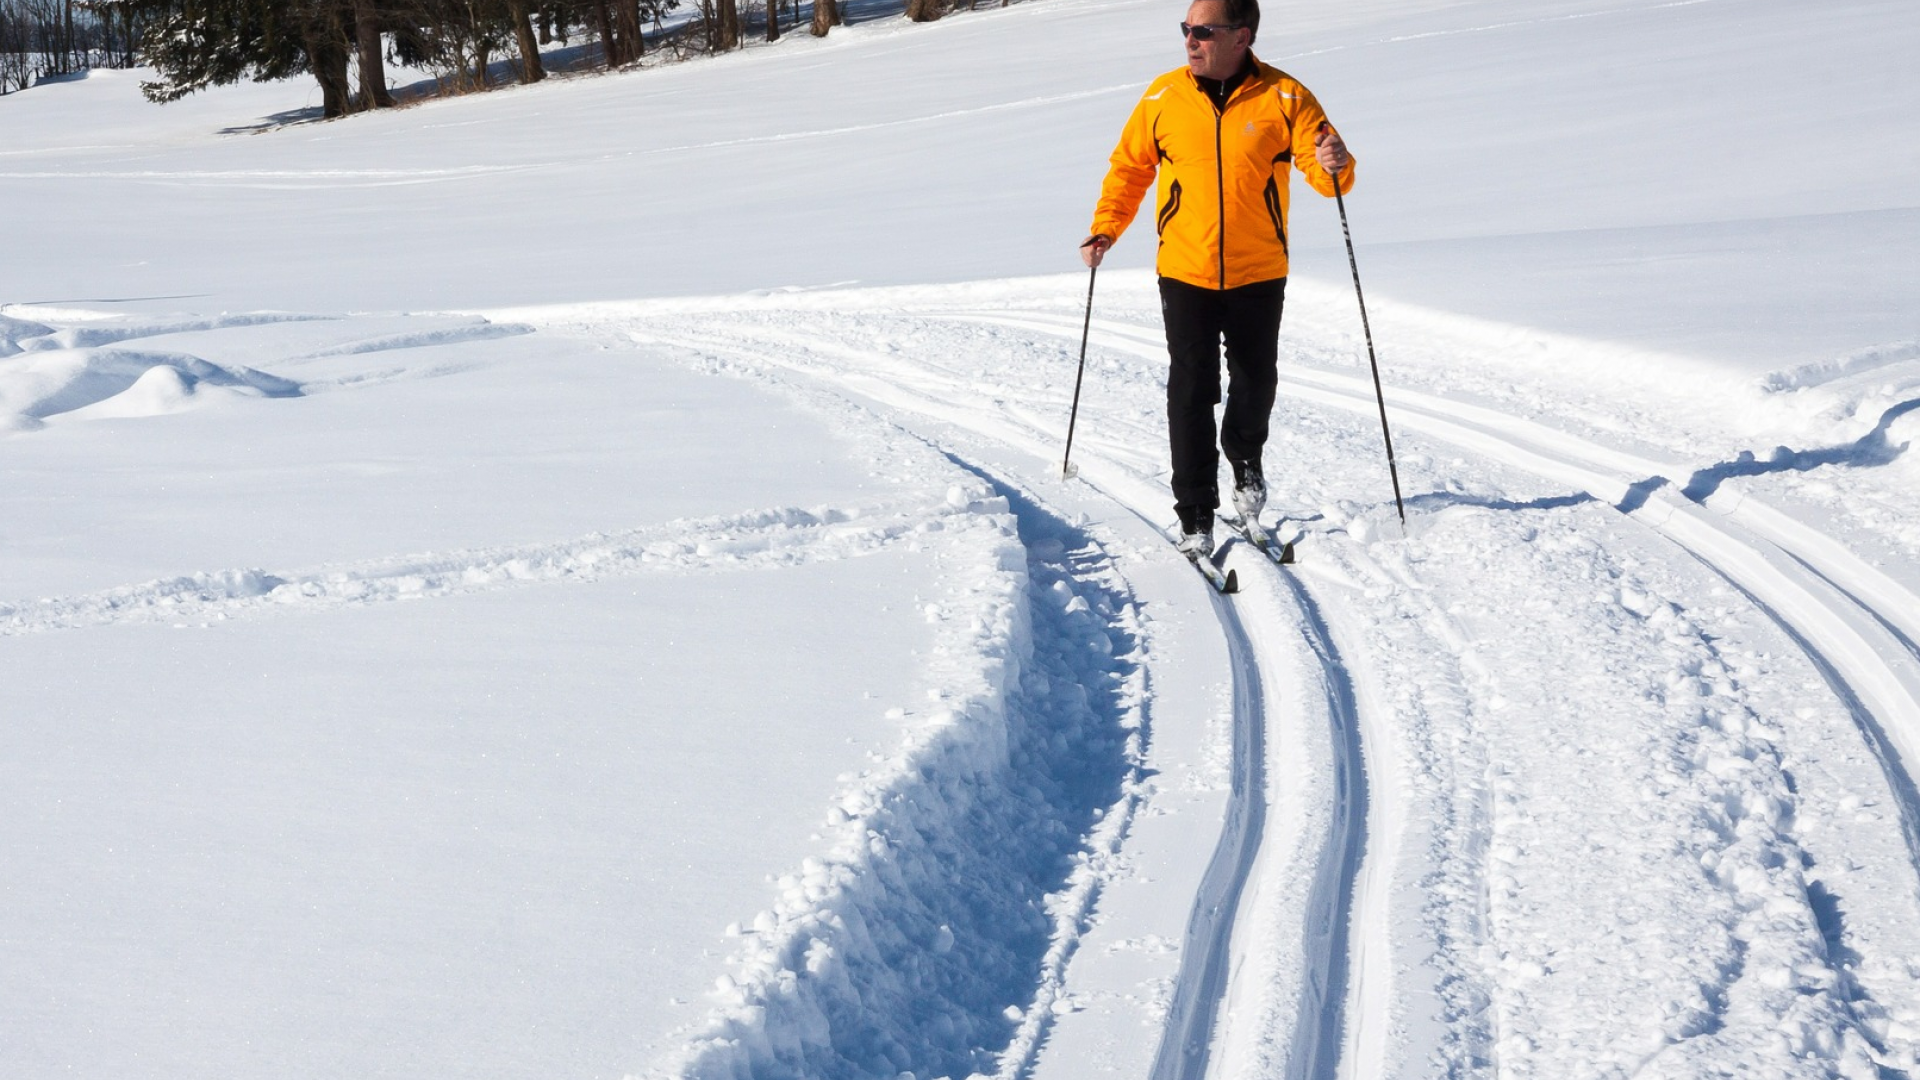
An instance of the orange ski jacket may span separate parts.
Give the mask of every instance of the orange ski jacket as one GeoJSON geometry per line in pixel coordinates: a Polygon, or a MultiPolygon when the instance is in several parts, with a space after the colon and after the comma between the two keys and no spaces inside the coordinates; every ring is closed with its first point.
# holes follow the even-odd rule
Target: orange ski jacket
{"type": "MultiPolygon", "coordinates": [[[[1205,288],[1227,289],[1288,276],[1287,225],[1291,168],[1297,166],[1313,188],[1329,198],[1335,194],[1334,183],[1316,160],[1314,141],[1325,114],[1312,94],[1289,75],[1254,59],[1254,70],[1219,109],[1185,66],[1162,75],[1151,84],[1130,117],[1112,155],[1090,232],[1117,241],[1136,215],[1147,189],[1158,176],[1156,226],[1160,241],[1156,265],[1160,275],[1205,288]]],[[[1356,168],[1351,162],[1341,176],[1341,193],[1351,189],[1356,168]]]]}

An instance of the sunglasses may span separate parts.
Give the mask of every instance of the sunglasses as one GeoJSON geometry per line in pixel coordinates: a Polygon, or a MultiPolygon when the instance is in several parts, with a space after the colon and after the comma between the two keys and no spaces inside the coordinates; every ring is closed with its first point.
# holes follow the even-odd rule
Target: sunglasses
{"type": "Polygon", "coordinates": [[[1200,41],[1210,41],[1218,34],[1243,28],[1241,24],[1189,24],[1182,22],[1180,26],[1183,37],[1188,37],[1200,41]]]}

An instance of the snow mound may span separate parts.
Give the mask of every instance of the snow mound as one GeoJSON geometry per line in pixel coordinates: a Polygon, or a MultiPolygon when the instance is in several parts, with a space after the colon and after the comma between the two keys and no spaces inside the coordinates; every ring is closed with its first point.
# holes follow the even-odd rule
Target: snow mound
{"type": "Polygon", "coordinates": [[[44,337],[52,333],[52,328],[41,324],[0,315],[0,357],[14,356],[26,349],[20,342],[30,341],[44,337]]]}
{"type": "Polygon", "coordinates": [[[110,419],[158,416],[182,411],[195,405],[197,380],[180,369],[169,365],[160,365],[151,368],[137,378],[132,386],[118,394],[67,414],[70,419],[110,419]]]}
{"type": "MultiPolygon", "coordinates": [[[[106,348],[52,346],[27,349],[0,361],[0,413],[39,422],[53,417],[97,419],[157,416],[187,408],[209,387],[225,396],[292,397],[302,394],[298,383],[247,367],[224,367],[191,355],[106,348]]],[[[33,430],[35,426],[16,420],[8,425],[13,431],[33,430]]],[[[72,335],[67,329],[54,337],[72,335]]]]}

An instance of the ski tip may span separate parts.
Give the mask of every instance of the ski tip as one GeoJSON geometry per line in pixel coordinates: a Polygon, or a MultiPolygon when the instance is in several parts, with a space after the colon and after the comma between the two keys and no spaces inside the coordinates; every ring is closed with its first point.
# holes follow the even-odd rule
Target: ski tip
{"type": "Polygon", "coordinates": [[[1225,577],[1225,584],[1221,591],[1226,594],[1236,594],[1239,590],[1239,586],[1237,572],[1235,569],[1227,569],[1225,577]]]}
{"type": "Polygon", "coordinates": [[[1295,546],[1291,541],[1281,544],[1277,561],[1283,565],[1290,565],[1295,564],[1296,560],[1295,546]]]}

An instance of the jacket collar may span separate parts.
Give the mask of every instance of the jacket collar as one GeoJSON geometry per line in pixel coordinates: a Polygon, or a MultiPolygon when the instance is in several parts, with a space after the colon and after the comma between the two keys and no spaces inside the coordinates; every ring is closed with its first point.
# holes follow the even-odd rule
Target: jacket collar
{"type": "MultiPolygon", "coordinates": [[[[1278,71],[1262,62],[1249,49],[1242,81],[1226,99],[1228,104],[1243,94],[1249,87],[1266,88],[1275,81],[1278,71]]],[[[1207,90],[1190,68],[1184,65],[1180,70],[1185,76],[1187,86],[1211,104],[1211,100],[1207,90]]]]}

